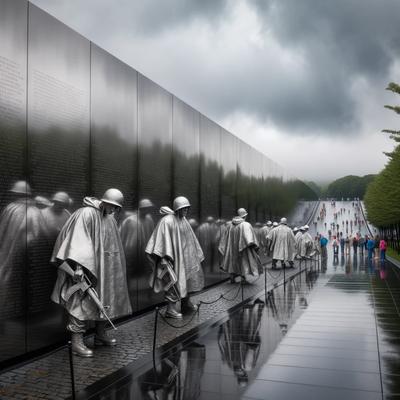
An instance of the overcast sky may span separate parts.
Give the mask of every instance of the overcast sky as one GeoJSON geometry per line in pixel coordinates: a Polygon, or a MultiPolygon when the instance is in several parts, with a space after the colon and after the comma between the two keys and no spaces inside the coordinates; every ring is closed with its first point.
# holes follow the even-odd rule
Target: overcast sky
{"type": "Polygon", "coordinates": [[[389,81],[400,83],[400,0],[185,0],[33,0],[34,3],[130,65],[273,159],[299,178],[320,181],[327,181],[349,174],[378,173],[388,159],[381,152],[393,149],[393,142],[379,131],[384,128],[399,128],[400,118],[382,105],[399,103],[399,98],[384,89],[389,81]]]}

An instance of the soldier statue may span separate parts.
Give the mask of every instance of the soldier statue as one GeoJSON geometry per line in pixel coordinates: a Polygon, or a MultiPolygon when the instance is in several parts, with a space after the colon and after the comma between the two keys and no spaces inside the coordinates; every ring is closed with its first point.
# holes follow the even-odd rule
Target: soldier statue
{"type": "Polygon", "coordinates": [[[106,331],[107,319],[120,317],[131,313],[131,306],[128,293],[126,275],[125,259],[116,221],[113,214],[122,208],[124,197],[118,189],[108,189],[100,200],[93,197],[84,197],[83,207],[75,211],[66,222],[57,238],[53,252],[52,260],[58,267],[58,275],[52,296],[53,301],[63,306],[68,313],[68,321],[67,330],[72,333],[72,349],[75,354],[82,357],[93,357],[93,351],[86,346],[83,340],[83,336],[87,328],[88,321],[96,321],[95,345],[114,346],[117,340],[106,331]]]}
{"type": "Polygon", "coordinates": [[[287,226],[287,218],[281,218],[280,223],[277,227],[272,230],[270,235],[272,254],[272,268],[275,269],[276,268],[277,260],[281,262],[282,267],[286,266],[287,261],[291,267],[294,267],[295,247],[295,237],[291,228],[287,226]]]}
{"type": "Polygon", "coordinates": [[[161,207],[160,212],[164,217],[159,221],[152,234],[146,247],[146,251],[153,265],[153,271],[150,278],[150,285],[155,292],[163,291],[168,305],[165,316],[171,318],[182,319],[182,313],[189,312],[197,310],[197,306],[191,302],[189,294],[201,290],[204,286],[204,275],[201,264],[204,258],[203,252],[191,226],[186,218],[190,205],[189,201],[186,197],[180,196],[173,201],[173,211],[168,207],[161,207]]]}
{"type": "Polygon", "coordinates": [[[223,235],[220,240],[219,246],[219,250],[222,256],[221,269],[230,274],[231,283],[234,283],[237,276],[241,276],[245,281],[245,275],[252,275],[257,277],[262,270],[261,262],[258,253],[259,244],[255,233],[250,223],[246,222],[247,211],[243,208],[240,208],[237,215],[228,223],[223,235]]]}

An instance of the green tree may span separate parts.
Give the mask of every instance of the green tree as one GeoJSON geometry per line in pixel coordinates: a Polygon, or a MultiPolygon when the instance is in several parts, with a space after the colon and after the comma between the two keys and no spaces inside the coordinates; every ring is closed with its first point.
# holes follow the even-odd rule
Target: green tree
{"type": "Polygon", "coordinates": [[[329,197],[342,198],[340,197],[348,198],[352,198],[356,197],[363,198],[367,188],[368,184],[373,181],[375,175],[366,175],[362,177],[357,176],[353,175],[349,175],[338,179],[330,183],[326,191],[326,196],[329,197]]]}
{"type": "MultiPolygon", "coordinates": [[[[384,133],[388,133],[390,134],[390,138],[394,140],[396,143],[400,143],[400,131],[396,130],[387,129],[383,129],[382,132],[384,133]]],[[[400,85],[397,84],[393,82],[391,82],[386,89],[396,94],[400,94],[400,85]]],[[[397,105],[393,106],[389,105],[385,105],[384,107],[395,112],[395,113],[400,114],[400,106],[397,105]]],[[[393,158],[394,152],[384,152],[389,158],[393,158]]],[[[397,145],[396,149],[399,146],[397,145]]]]}
{"type": "MultiPolygon", "coordinates": [[[[365,203],[369,220],[375,225],[381,228],[386,228],[390,225],[392,230],[399,228],[400,220],[400,143],[400,131],[385,129],[381,132],[389,133],[391,138],[395,141],[396,145],[395,149],[389,153],[384,153],[389,157],[389,161],[384,168],[376,177],[368,187],[365,197],[365,203]]],[[[391,82],[386,89],[396,94],[400,95],[400,85],[391,82]]],[[[384,107],[397,113],[400,114],[400,105],[393,106],[385,105],[384,107]]]]}

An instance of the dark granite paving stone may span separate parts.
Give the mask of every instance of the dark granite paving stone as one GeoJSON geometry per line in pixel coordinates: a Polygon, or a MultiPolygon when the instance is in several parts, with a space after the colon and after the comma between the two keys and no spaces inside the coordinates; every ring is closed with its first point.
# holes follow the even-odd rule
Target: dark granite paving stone
{"type": "Polygon", "coordinates": [[[324,347],[318,347],[302,346],[304,347],[285,345],[287,346],[281,346],[276,350],[276,354],[292,355],[296,355],[307,356],[307,355],[314,356],[329,357],[348,358],[360,360],[376,361],[378,360],[378,356],[377,352],[369,351],[357,351],[346,349],[340,349],[324,347]]]}
{"type": "Polygon", "coordinates": [[[347,321],[339,321],[332,319],[333,320],[317,319],[304,319],[302,318],[300,322],[303,326],[304,325],[308,324],[313,326],[317,325],[333,327],[342,327],[356,329],[370,329],[371,325],[372,324],[370,323],[375,324],[375,320],[368,322],[363,322],[355,321],[350,319],[347,321]]]}
{"type": "Polygon", "coordinates": [[[380,375],[377,373],[368,373],[349,371],[338,371],[317,369],[267,365],[263,367],[258,375],[258,379],[313,385],[341,388],[355,390],[364,390],[380,392],[381,390],[380,375]]]}
{"type": "Polygon", "coordinates": [[[243,399],[276,400],[285,400],[289,399],[304,400],[316,399],[331,400],[381,400],[382,396],[380,392],[375,392],[351,390],[310,385],[305,385],[282,382],[277,382],[258,380],[258,379],[243,393],[243,399]]]}
{"type": "MultiPolygon", "coordinates": [[[[346,310],[344,305],[342,309],[340,305],[337,306],[339,307],[332,309],[326,309],[325,311],[325,315],[327,316],[331,316],[333,320],[334,319],[338,317],[352,318],[353,317],[358,319],[363,318],[370,318],[375,315],[374,314],[373,309],[372,311],[371,306],[367,307],[360,308],[359,310],[346,310]]],[[[309,310],[312,311],[316,311],[314,310],[309,310]]]]}
{"type": "Polygon", "coordinates": [[[312,321],[316,320],[321,321],[326,321],[349,322],[347,321],[364,322],[372,323],[376,320],[374,315],[356,315],[358,316],[351,315],[347,315],[343,313],[337,314],[335,315],[331,313],[328,316],[326,312],[320,312],[320,313],[313,311],[313,313],[302,318],[304,320],[308,320],[312,321]]]}
{"type": "Polygon", "coordinates": [[[361,341],[362,342],[372,343],[377,344],[376,336],[372,336],[353,334],[335,334],[319,332],[313,332],[296,329],[295,325],[286,336],[286,338],[291,338],[300,339],[304,338],[309,339],[314,339],[323,341],[328,342],[332,341],[357,343],[361,341]]]}
{"type": "Polygon", "coordinates": [[[341,334],[350,334],[362,336],[365,335],[376,337],[376,333],[375,328],[363,329],[358,328],[329,325],[307,324],[300,323],[295,327],[302,330],[306,330],[312,332],[316,332],[336,334],[340,335],[341,334]]]}
{"type": "Polygon", "coordinates": [[[352,358],[324,357],[306,355],[308,356],[292,355],[282,355],[278,353],[274,353],[268,360],[268,365],[275,365],[286,366],[301,367],[332,370],[343,371],[354,371],[379,374],[379,361],[374,361],[360,360],[352,358]]]}
{"type": "Polygon", "coordinates": [[[285,337],[280,344],[283,346],[287,345],[294,346],[307,346],[327,348],[347,350],[348,349],[354,351],[360,351],[377,352],[377,343],[372,342],[354,341],[341,341],[333,339],[327,340],[321,340],[310,338],[303,338],[299,339],[287,337],[285,337]]]}

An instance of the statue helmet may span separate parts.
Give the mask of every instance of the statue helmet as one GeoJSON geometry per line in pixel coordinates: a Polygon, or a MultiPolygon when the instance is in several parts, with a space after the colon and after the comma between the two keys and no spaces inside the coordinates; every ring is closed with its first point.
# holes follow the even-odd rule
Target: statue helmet
{"type": "Polygon", "coordinates": [[[37,195],[34,199],[34,200],[37,206],[37,207],[42,208],[52,206],[52,204],[46,197],[37,195]]]}
{"type": "Polygon", "coordinates": [[[53,202],[57,202],[61,203],[66,206],[69,206],[70,201],[70,197],[69,196],[66,192],[60,191],[61,192],[57,192],[53,195],[52,200],[53,202]]]}
{"type": "Polygon", "coordinates": [[[110,188],[105,191],[101,200],[103,202],[114,205],[118,207],[123,207],[124,199],[122,192],[117,189],[114,188],[110,188]]]}
{"type": "Polygon", "coordinates": [[[188,220],[189,223],[193,230],[194,228],[194,230],[197,229],[198,225],[199,225],[196,219],[192,218],[188,220]]]}
{"type": "Polygon", "coordinates": [[[268,226],[272,226],[272,221],[268,220],[266,224],[268,226]]]}
{"type": "Polygon", "coordinates": [[[139,201],[139,209],[143,208],[147,208],[154,207],[154,205],[151,200],[147,199],[143,199],[139,201]]]}
{"type": "Polygon", "coordinates": [[[32,195],[30,185],[25,181],[21,180],[14,183],[10,190],[10,192],[18,194],[32,195]]]}
{"type": "Polygon", "coordinates": [[[309,227],[306,223],[306,225],[304,225],[304,229],[307,230],[309,229],[309,227]]]}
{"type": "Polygon", "coordinates": [[[287,220],[284,216],[283,218],[281,218],[280,222],[281,224],[285,224],[286,226],[287,222],[287,220]]]}
{"type": "Polygon", "coordinates": [[[298,227],[294,227],[293,232],[297,232],[299,230],[298,227]]]}
{"type": "Polygon", "coordinates": [[[239,217],[243,218],[247,216],[248,214],[246,210],[247,209],[242,208],[239,208],[237,212],[239,217]]]}
{"type": "Polygon", "coordinates": [[[273,227],[277,227],[278,225],[278,223],[277,222],[273,222],[273,227]]]}
{"type": "Polygon", "coordinates": [[[173,202],[173,208],[174,212],[175,212],[181,209],[190,207],[191,206],[189,201],[186,197],[182,196],[179,196],[175,198],[173,202]]]}

